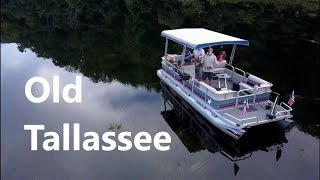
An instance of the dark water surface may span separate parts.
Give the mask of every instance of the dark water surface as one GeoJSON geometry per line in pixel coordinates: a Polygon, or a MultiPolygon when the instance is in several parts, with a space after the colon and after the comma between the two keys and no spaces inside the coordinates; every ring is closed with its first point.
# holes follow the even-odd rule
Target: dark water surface
{"type": "MultiPolygon", "coordinates": [[[[305,3],[277,1],[271,4],[263,1],[248,0],[243,2],[237,1],[166,1],[116,0],[99,2],[91,0],[87,2],[60,1],[1,1],[1,165],[1,179],[311,179],[319,179],[319,149],[320,125],[318,113],[320,105],[319,88],[316,84],[316,79],[319,75],[319,9],[315,0],[305,3]],[[160,66],[160,57],[163,53],[164,42],[160,35],[161,30],[181,27],[202,27],[250,40],[250,47],[239,47],[234,60],[236,66],[240,67],[273,83],[273,89],[282,95],[285,102],[293,89],[296,93],[296,102],[294,106],[293,126],[283,131],[270,126],[270,139],[266,129],[261,129],[253,135],[255,140],[249,143],[235,144],[218,135],[211,140],[198,137],[186,122],[190,117],[181,117],[176,114],[182,110],[177,106],[173,112],[169,106],[165,107],[160,84],[155,72],[160,66]],[[40,151],[30,152],[30,133],[22,129],[24,124],[44,124],[47,130],[57,131],[62,138],[62,123],[80,123],[81,131],[94,131],[101,134],[109,130],[110,124],[121,124],[121,129],[115,132],[130,131],[134,134],[141,131],[148,131],[153,137],[157,132],[166,131],[172,136],[171,150],[161,153],[151,146],[151,151],[141,152],[133,148],[129,151],[94,152],[74,151],[45,152],[39,142],[40,151]],[[33,104],[25,97],[24,88],[26,81],[35,76],[45,77],[51,84],[54,75],[60,76],[60,88],[69,83],[74,83],[77,75],[82,76],[82,104],[67,104],[62,101],[58,104],[52,103],[52,92],[46,102],[39,104],[33,104]]],[[[38,85],[32,90],[35,94],[43,92],[38,85]]],[[[180,52],[181,48],[173,45],[170,50],[180,52]]]]}

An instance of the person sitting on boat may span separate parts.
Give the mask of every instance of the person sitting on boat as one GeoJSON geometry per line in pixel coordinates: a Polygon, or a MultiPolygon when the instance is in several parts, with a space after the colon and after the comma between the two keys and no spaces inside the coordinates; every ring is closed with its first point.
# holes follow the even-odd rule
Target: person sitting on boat
{"type": "Polygon", "coordinates": [[[196,49],[193,51],[193,53],[194,61],[198,64],[200,64],[200,60],[202,57],[203,55],[204,57],[205,53],[204,49],[200,48],[196,49]]]}
{"type": "Polygon", "coordinates": [[[220,62],[224,61],[226,58],[226,53],[227,52],[224,51],[220,52],[220,53],[217,57],[217,61],[220,62]]]}
{"type": "Polygon", "coordinates": [[[202,79],[206,84],[210,85],[212,84],[213,76],[213,71],[216,64],[214,63],[217,61],[216,57],[213,53],[213,49],[211,47],[208,49],[208,53],[204,55],[201,59],[202,71],[202,79]]]}
{"type": "Polygon", "coordinates": [[[191,54],[190,50],[186,49],[185,50],[185,58],[184,59],[185,63],[191,63],[191,62],[193,55],[194,54],[191,54]]]}

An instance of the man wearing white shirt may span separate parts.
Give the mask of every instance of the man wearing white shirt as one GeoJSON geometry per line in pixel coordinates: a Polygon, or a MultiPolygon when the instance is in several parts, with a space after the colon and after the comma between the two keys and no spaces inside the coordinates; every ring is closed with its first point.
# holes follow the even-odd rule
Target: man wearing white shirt
{"type": "Polygon", "coordinates": [[[196,49],[193,51],[193,53],[194,59],[196,63],[200,63],[200,59],[202,58],[203,55],[204,57],[205,53],[204,49],[200,48],[196,49]]]}
{"type": "Polygon", "coordinates": [[[211,47],[208,49],[208,53],[203,56],[202,56],[201,60],[202,70],[202,80],[207,84],[210,86],[212,84],[213,76],[213,71],[216,65],[217,60],[215,55],[213,53],[213,49],[211,47]]]}

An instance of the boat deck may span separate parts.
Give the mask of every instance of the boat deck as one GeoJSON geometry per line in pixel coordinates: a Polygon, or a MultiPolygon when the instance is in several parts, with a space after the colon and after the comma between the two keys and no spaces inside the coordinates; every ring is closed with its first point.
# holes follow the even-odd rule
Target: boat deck
{"type": "MultiPolygon", "coordinates": [[[[242,114],[243,107],[224,109],[226,110],[217,110],[217,114],[218,113],[223,117],[241,126],[253,126],[270,122],[275,121],[275,119],[270,119],[265,115],[270,112],[270,109],[266,109],[266,106],[268,102],[261,102],[263,103],[250,104],[248,111],[247,109],[247,114],[242,114]]],[[[278,111],[283,110],[278,107],[276,107],[275,111],[278,111]]]]}

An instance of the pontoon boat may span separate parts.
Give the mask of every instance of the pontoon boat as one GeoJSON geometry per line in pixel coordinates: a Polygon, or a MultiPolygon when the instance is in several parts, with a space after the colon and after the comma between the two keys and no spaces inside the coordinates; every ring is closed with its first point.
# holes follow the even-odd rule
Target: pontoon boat
{"type": "Polygon", "coordinates": [[[284,102],[279,103],[279,94],[271,91],[273,84],[259,77],[249,73],[232,65],[234,55],[237,45],[249,46],[249,41],[216,32],[201,28],[183,28],[185,29],[164,30],[161,34],[165,39],[165,50],[162,59],[162,68],[156,71],[160,80],[187,102],[212,124],[225,133],[236,139],[238,139],[244,135],[247,128],[273,122],[285,121],[290,122],[292,108],[284,102]],[[205,48],[215,46],[220,46],[222,45],[233,45],[232,51],[228,62],[219,62],[214,69],[216,79],[209,85],[203,82],[200,76],[201,68],[196,67],[196,63],[185,63],[183,58],[186,48],[193,49],[205,48]],[[168,46],[169,40],[182,45],[182,53],[172,54],[168,54],[168,46]],[[243,113],[244,106],[249,108],[243,113]]]}

